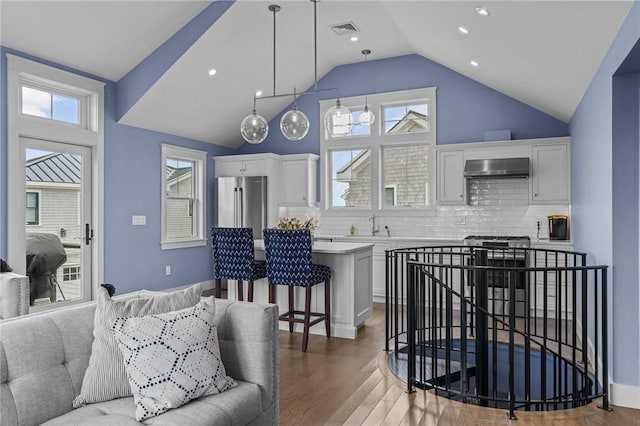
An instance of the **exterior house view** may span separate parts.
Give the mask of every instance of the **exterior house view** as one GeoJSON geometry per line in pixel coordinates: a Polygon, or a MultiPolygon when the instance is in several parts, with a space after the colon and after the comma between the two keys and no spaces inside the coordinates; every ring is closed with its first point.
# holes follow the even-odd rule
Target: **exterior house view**
{"type": "Polygon", "coordinates": [[[176,1],[0,1],[0,366],[1,425],[159,423],[320,425],[331,424],[552,424],[636,424],[640,407],[640,0],[488,1],[280,1],[198,0],[176,1]],[[304,239],[279,248],[276,262],[270,228],[308,228],[282,235],[304,235],[304,239]],[[273,271],[306,267],[303,281],[284,280],[273,271]],[[232,238],[219,229],[253,228],[232,238]],[[147,337],[164,346],[145,353],[147,337]]]}
{"type": "Polygon", "coordinates": [[[79,215],[80,177],[79,158],[71,155],[53,153],[29,159],[26,164],[26,216],[27,234],[48,234],[57,236],[65,249],[68,258],[61,267],[54,271],[58,288],[57,296],[58,300],[71,300],[80,296],[79,285],[79,279],[81,272],[79,254],[79,249],[81,234],[81,227],[79,215]]]}

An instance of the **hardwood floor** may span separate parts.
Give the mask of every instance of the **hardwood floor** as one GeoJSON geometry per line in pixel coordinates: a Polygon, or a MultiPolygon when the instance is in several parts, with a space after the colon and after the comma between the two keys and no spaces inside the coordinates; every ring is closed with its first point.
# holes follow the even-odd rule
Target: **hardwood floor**
{"type": "Polygon", "coordinates": [[[384,305],[376,304],[373,315],[359,331],[357,340],[351,340],[310,335],[307,353],[302,353],[300,349],[302,335],[297,333],[280,332],[280,424],[284,426],[339,425],[553,425],[640,425],[640,411],[614,406],[611,413],[597,408],[598,401],[578,409],[539,413],[527,412],[517,412],[518,421],[509,421],[505,410],[478,407],[456,402],[419,390],[410,394],[405,393],[405,384],[397,379],[386,367],[386,354],[384,350],[384,305]]]}

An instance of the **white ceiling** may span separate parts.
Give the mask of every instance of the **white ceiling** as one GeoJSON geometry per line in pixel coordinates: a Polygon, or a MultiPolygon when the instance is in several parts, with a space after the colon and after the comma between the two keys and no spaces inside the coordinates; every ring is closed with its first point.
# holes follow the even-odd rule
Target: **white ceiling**
{"type": "MultiPolygon", "coordinates": [[[[417,53],[566,122],[570,119],[619,29],[633,2],[608,0],[602,1],[429,1],[423,0],[349,1],[325,0],[318,3],[318,79],[338,65],[363,61],[362,48],[372,49],[371,60],[417,53]],[[360,41],[354,44],[345,36],[336,36],[328,26],[350,21],[358,27],[360,41]],[[490,17],[480,17],[474,9],[480,5],[490,10],[490,17]],[[463,36],[458,30],[459,25],[467,27],[471,33],[463,36]],[[481,65],[475,69],[468,62],[473,59],[481,65]]],[[[283,7],[277,15],[277,89],[279,93],[310,88],[314,83],[313,49],[313,4],[307,0],[238,0],[148,91],[123,117],[122,123],[232,147],[240,146],[239,122],[249,112],[254,91],[262,88],[267,95],[272,93],[272,47],[273,17],[267,6],[275,2],[283,7]],[[214,66],[218,71],[215,77],[209,77],[207,71],[214,66]]],[[[205,7],[209,2],[175,1],[1,1],[1,44],[12,48],[117,81],[205,7]]],[[[274,99],[260,102],[260,113],[269,120],[289,104],[292,99],[274,99]]]]}

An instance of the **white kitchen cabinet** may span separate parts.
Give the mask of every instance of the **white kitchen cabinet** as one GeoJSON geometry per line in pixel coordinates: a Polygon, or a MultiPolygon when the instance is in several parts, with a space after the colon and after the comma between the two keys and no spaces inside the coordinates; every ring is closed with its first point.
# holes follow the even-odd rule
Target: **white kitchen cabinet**
{"type": "MultiPolygon", "coordinates": [[[[550,271],[546,273],[539,271],[535,273],[535,291],[531,288],[530,301],[532,310],[538,318],[542,318],[546,312],[546,316],[550,318],[566,317],[572,315],[573,309],[571,296],[574,289],[571,273],[562,271],[550,271]]],[[[533,267],[542,268],[569,267],[574,266],[573,256],[562,253],[537,251],[532,253],[533,257],[531,263],[533,267]]],[[[565,243],[541,242],[532,242],[532,248],[573,252],[573,245],[565,243]]]]}
{"type": "Polygon", "coordinates": [[[279,171],[279,156],[275,154],[249,154],[243,155],[220,156],[214,157],[215,163],[215,177],[221,177],[260,176],[268,176],[272,177],[274,173],[279,171]]]}
{"type": "Polygon", "coordinates": [[[281,166],[281,179],[280,202],[280,206],[298,206],[302,207],[315,206],[317,202],[317,168],[318,156],[314,154],[295,154],[281,156],[280,162],[281,166]]]}
{"type": "Polygon", "coordinates": [[[386,251],[395,248],[395,244],[383,243],[376,242],[373,248],[372,263],[372,291],[373,301],[377,303],[385,303],[386,293],[386,251]]]}
{"type": "Polygon", "coordinates": [[[568,143],[559,143],[561,144],[541,145],[536,145],[532,146],[532,169],[530,199],[530,204],[567,204],[570,202],[569,187],[569,160],[568,143]]]}
{"type": "Polygon", "coordinates": [[[463,175],[464,161],[464,151],[460,150],[451,151],[447,150],[442,150],[437,152],[437,199],[440,204],[464,204],[465,200],[464,194],[465,192],[465,184],[463,175]]]}

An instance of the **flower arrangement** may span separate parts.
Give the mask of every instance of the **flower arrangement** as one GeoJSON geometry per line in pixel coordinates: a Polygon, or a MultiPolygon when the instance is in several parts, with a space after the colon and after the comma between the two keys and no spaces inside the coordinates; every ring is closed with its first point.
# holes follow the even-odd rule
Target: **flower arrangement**
{"type": "Polygon", "coordinates": [[[312,233],[317,227],[317,220],[313,218],[309,218],[302,220],[296,217],[280,217],[278,224],[274,227],[277,229],[287,229],[292,230],[305,229],[309,229],[312,233]]]}

